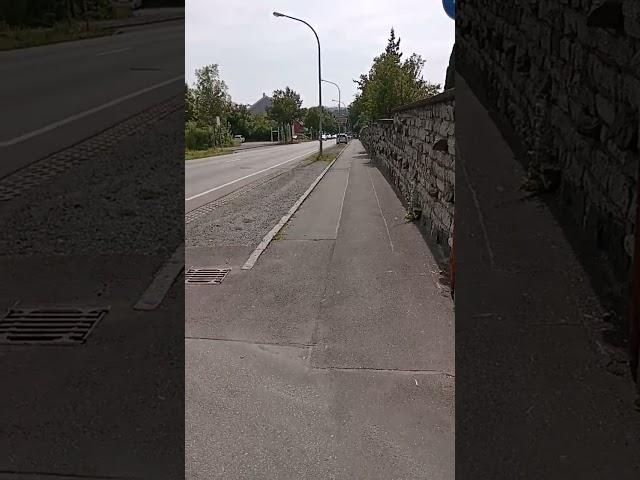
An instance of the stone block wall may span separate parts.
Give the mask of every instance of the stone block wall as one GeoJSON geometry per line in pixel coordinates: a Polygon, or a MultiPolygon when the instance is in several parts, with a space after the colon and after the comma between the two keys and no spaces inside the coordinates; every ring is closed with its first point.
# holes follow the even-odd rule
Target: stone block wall
{"type": "Polygon", "coordinates": [[[402,196],[409,210],[418,220],[437,244],[441,245],[444,253],[449,254],[448,242],[454,212],[455,172],[455,134],[454,111],[454,90],[452,89],[438,95],[397,109],[393,113],[393,118],[383,119],[361,131],[360,138],[365,148],[374,161],[381,166],[396,189],[402,196]]]}
{"type": "Polygon", "coordinates": [[[559,171],[559,195],[565,208],[578,223],[593,246],[606,254],[614,271],[624,279],[630,264],[635,226],[640,92],[640,0],[615,0],[604,3],[600,0],[467,0],[459,3],[457,13],[456,65],[472,88],[483,90],[500,117],[511,126],[529,153],[544,155],[559,171]]]}

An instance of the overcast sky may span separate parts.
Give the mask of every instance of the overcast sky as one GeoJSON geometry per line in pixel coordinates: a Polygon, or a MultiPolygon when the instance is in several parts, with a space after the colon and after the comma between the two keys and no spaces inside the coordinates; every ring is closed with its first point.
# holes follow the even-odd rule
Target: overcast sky
{"type": "MultiPolygon", "coordinates": [[[[186,0],[185,72],[188,83],[193,84],[195,68],[214,63],[219,65],[221,78],[227,83],[233,102],[253,105],[264,93],[269,95],[276,89],[284,89],[287,85],[302,95],[304,107],[318,104],[317,63],[317,44],[312,32],[306,25],[289,19],[273,17],[272,12],[277,11],[305,20],[314,27],[320,39],[322,50],[322,77],[340,84],[343,102],[348,105],[355,95],[357,86],[352,80],[368,72],[374,57],[385,49],[391,26],[401,40],[400,48],[406,58],[415,51],[427,61],[422,75],[429,81],[443,85],[455,34],[454,21],[447,17],[442,6],[442,0],[295,0],[186,0]]],[[[333,85],[323,83],[323,106],[336,106],[337,90],[333,85]]]]}

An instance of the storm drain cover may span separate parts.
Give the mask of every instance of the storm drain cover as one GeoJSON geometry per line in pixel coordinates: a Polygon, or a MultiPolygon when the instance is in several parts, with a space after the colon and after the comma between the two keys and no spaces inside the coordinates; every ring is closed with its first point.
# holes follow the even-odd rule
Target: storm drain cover
{"type": "Polygon", "coordinates": [[[185,282],[188,284],[212,284],[216,285],[221,283],[225,278],[231,269],[229,268],[224,269],[208,267],[191,267],[186,271],[185,278],[185,282]]]}
{"type": "Polygon", "coordinates": [[[107,312],[106,308],[91,309],[71,308],[20,308],[12,307],[0,322],[0,344],[15,344],[50,345],[54,344],[67,345],[83,344],[89,335],[107,312]]]}

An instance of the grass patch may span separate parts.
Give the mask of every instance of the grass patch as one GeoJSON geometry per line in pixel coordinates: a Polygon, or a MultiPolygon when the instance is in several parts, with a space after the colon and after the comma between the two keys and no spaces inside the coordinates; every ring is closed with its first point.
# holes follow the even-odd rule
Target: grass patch
{"type": "Polygon", "coordinates": [[[229,148],[213,148],[205,150],[185,150],[185,161],[203,158],[224,155],[233,153],[235,149],[229,148]]]}
{"type": "Polygon", "coordinates": [[[336,145],[328,148],[323,148],[323,154],[321,157],[319,153],[313,156],[312,159],[313,162],[319,161],[323,161],[328,163],[334,160],[342,150],[344,147],[340,145],[336,145]]]}
{"type": "Polygon", "coordinates": [[[0,25],[0,51],[7,50],[12,50],[46,45],[64,42],[73,41],[110,35],[113,31],[112,29],[98,28],[86,28],[86,24],[78,22],[72,23],[63,23],[57,24],[51,27],[29,28],[10,27],[5,25],[0,25]]]}

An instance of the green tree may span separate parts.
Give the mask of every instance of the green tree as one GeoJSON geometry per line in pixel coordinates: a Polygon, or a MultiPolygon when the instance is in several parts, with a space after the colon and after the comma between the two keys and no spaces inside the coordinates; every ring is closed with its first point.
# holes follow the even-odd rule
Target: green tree
{"type": "Polygon", "coordinates": [[[267,141],[271,139],[271,132],[275,125],[273,121],[265,114],[253,116],[252,121],[250,135],[246,138],[256,141],[267,141]]]}
{"type": "Polygon", "coordinates": [[[195,103],[195,98],[193,92],[189,86],[185,82],[185,123],[194,122],[196,118],[195,103]]]}
{"type": "Polygon", "coordinates": [[[325,107],[322,107],[322,111],[320,111],[319,107],[309,107],[307,110],[304,120],[305,127],[312,129],[314,132],[318,132],[319,128],[319,121],[322,117],[322,128],[324,133],[337,133],[337,121],[334,115],[329,112],[325,107]]]}
{"type": "Polygon", "coordinates": [[[267,112],[268,117],[284,129],[286,138],[290,138],[291,126],[295,120],[299,119],[302,102],[299,94],[288,87],[284,90],[274,90],[272,98],[272,103],[267,112]]]}
{"type": "Polygon", "coordinates": [[[361,128],[367,125],[368,121],[366,113],[365,108],[364,100],[361,94],[358,94],[348,108],[348,120],[352,130],[357,133],[361,130],[361,128]]]}
{"type": "Polygon", "coordinates": [[[232,105],[226,84],[220,77],[217,64],[211,64],[196,70],[196,81],[194,86],[191,90],[193,98],[193,120],[197,126],[209,132],[212,140],[212,146],[217,147],[231,145],[232,139],[230,128],[227,122],[227,118],[231,110],[232,105]],[[220,125],[216,124],[219,117],[220,125]]]}
{"type": "Polygon", "coordinates": [[[374,62],[368,74],[360,75],[359,79],[354,81],[358,84],[359,91],[350,113],[350,122],[353,127],[357,125],[361,126],[377,119],[390,116],[393,109],[402,105],[437,94],[440,90],[440,85],[431,84],[422,78],[422,72],[425,62],[420,55],[414,53],[407,59],[403,61],[400,49],[400,38],[396,38],[393,27],[384,53],[374,58],[374,62]]]}
{"type": "Polygon", "coordinates": [[[248,139],[251,136],[252,126],[254,119],[246,105],[233,105],[230,110],[228,117],[228,122],[232,132],[235,135],[241,135],[248,139]]]}
{"type": "Polygon", "coordinates": [[[212,126],[216,125],[216,117],[219,117],[222,124],[226,123],[227,116],[231,108],[231,101],[226,84],[219,76],[218,64],[210,64],[195,71],[196,79],[194,90],[193,90],[196,120],[200,126],[212,126]]]}

